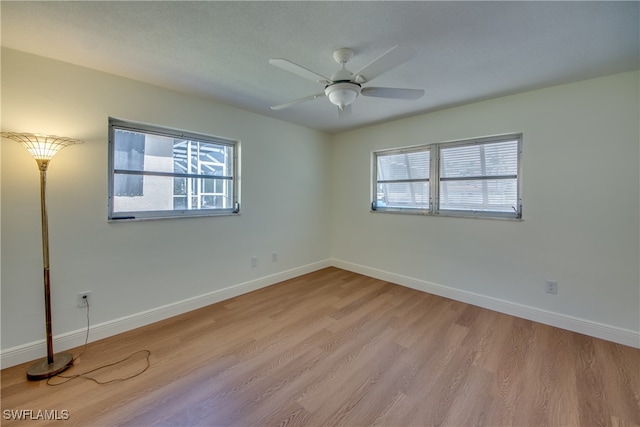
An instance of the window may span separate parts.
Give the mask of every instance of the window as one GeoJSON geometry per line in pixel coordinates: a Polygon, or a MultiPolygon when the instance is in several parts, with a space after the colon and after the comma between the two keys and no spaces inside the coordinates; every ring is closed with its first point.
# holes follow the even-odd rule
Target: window
{"type": "Polygon", "coordinates": [[[373,211],[412,213],[449,216],[465,216],[499,218],[521,218],[522,206],[520,191],[520,160],[522,148],[522,134],[516,134],[470,140],[433,144],[407,148],[373,152],[374,186],[372,206],[373,211]]]}
{"type": "Polygon", "coordinates": [[[239,211],[237,172],[238,143],[232,140],[112,119],[109,120],[109,220],[117,220],[233,214],[239,211]]]}

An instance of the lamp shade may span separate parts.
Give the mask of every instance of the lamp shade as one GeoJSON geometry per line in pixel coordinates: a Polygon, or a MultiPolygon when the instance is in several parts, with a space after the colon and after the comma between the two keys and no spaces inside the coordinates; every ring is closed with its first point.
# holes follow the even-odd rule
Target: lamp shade
{"type": "Polygon", "coordinates": [[[1,136],[18,142],[25,147],[32,156],[38,161],[46,161],[51,160],[56,153],[66,146],[83,142],[81,140],[57,136],[32,133],[1,132],[1,136]]]}

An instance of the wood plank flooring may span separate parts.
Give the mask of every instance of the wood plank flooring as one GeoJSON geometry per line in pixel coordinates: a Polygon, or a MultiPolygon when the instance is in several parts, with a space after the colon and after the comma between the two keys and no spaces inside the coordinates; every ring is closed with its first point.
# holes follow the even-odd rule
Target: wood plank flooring
{"type": "MultiPolygon", "coordinates": [[[[449,426],[617,426],[640,425],[640,350],[516,318],[334,268],[328,268],[114,337],[92,343],[65,375],[88,371],[146,348],[151,352],[149,370],[130,380],[103,385],[81,378],[56,387],[26,380],[26,364],[2,370],[2,426],[44,425],[111,426],[449,426]],[[16,420],[6,416],[10,410],[37,410],[58,411],[58,417],[68,420],[16,420]]],[[[125,363],[92,374],[101,381],[131,375],[146,366],[145,354],[138,353],[125,363]]]]}

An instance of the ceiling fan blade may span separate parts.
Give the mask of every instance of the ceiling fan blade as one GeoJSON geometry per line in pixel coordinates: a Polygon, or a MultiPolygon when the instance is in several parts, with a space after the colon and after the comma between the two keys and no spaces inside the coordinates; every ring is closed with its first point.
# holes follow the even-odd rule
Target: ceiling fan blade
{"type": "Polygon", "coordinates": [[[282,104],[269,107],[273,110],[280,110],[285,109],[299,103],[304,102],[315,99],[320,97],[324,97],[326,93],[322,92],[315,94],[311,95],[282,104]]]}
{"type": "Polygon", "coordinates": [[[276,58],[268,60],[270,64],[300,76],[322,84],[328,84],[332,82],[329,79],[317,73],[283,58],[276,58]]]}
{"type": "Polygon", "coordinates": [[[416,56],[415,50],[409,47],[398,45],[395,46],[353,74],[353,81],[357,83],[363,83],[371,81],[372,79],[409,60],[416,56]]]}
{"type": "Polygon", "coordinates": [[[416,89],[387,88],[381,87],[367,87],[361,89],[361,95],[366,96],[385,98],[398,99],[402,99],[413,100],[418,99],[424,95],[424,90],[416,89]]]}
{"type": "Polygon", "coordinates": [[[338,108],[338,117],[340,118],[344,118],[350,116],[352,113],[352,104],[351,104],[344,106],[342,109],[338,108]]]}

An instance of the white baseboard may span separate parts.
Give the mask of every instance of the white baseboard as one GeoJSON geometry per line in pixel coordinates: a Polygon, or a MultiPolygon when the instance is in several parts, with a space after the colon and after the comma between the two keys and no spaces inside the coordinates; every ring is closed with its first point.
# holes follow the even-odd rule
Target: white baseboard
{"type": "Polygon", "coordinates": [[[336,267],[432,294],[448,298],[513,316],[564,329],[640,349],[640,334],[635,331],[616,327],[588,320],[495,298],[434,283],[373,268],[336,259],[332,259],[330,264],[336,267]]]}
{"type": "MultiPolygon", "coordinates": [[[[232,286],[149,310],[90,326],[89,343],[156,322],[244,294],[265,287],[331,266],[330,260],[323,260],[232,286]]],[[[46,357],[46,344],[45,339],[10,348],[0,352],[0,365],[2,369],[41,358],[46,357]]],[[[54,337],[54,348],[56,353],[83,345],[86,337],[86,328],[61,334],[54,337]]]]}

